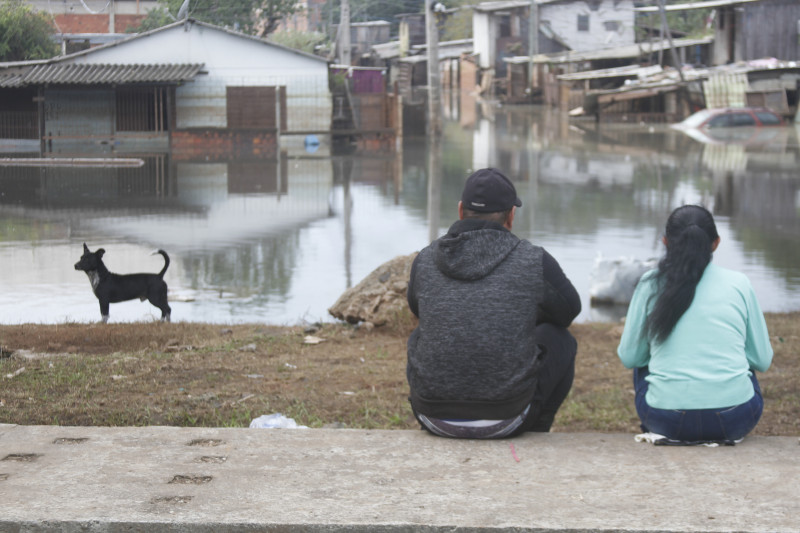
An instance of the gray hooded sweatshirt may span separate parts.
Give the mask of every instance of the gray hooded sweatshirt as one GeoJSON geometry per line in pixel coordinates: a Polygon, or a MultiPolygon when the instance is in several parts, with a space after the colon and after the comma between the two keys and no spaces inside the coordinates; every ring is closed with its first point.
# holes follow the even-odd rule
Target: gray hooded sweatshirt
{"type": "Polygon", "coordinates": [[[555,261],[543,249],[517,237],[498,223],[467,219],[454,224],[446,235],[435,241],[419,253],[413,265],[408,292],[409,307],[419,318],[419,324],[408,340],[407,376],[410,387],[410,400],[415,411],[435,418],[507,419],[518,415],[530,404],[535,392],[540,351],[533,333],[538,323],[560,314],[560,318],[552,321],[566,327],[580,310],[579,298],[555,261]],[[577,300],[577,312],[573,301],[561,306],[566,300],[554,291],[543,275],[543,255],[552,262],[570,290],[569,296],[577,300]]]}

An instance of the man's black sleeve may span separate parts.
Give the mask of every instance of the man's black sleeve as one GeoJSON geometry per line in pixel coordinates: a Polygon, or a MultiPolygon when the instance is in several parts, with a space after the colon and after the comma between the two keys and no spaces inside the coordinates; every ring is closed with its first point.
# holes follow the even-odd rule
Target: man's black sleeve
{"type": "Polygon", "coordinates": [[[407,300],[410,309],[415,316],[419,317],[418,306],[418,301],[414,281],[417,268],[417,261],[420,255],[417,255],[412,263],[407,290],[407,300]]]}
{"type": "Polygon", "coordinates": [[[543,255],[543,272],[545,291],[544,297],[540,305],[537,319],[538,323],[546,322],[563,327],[568,327],[581,310],[581,302],[578,292],[567,277],[554,257],[544,250],[543,255]]]}

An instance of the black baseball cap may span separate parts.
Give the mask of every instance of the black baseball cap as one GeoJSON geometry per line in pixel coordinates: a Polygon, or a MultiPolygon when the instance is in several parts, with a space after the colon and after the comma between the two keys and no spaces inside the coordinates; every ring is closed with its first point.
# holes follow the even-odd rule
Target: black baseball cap
{"type": "Polygon", "coordinates": [[[514,206],[521,207],[522,203],[518,197],[513,183],[496,168],[484,168],[476,171],[467,178],[461,200],[464,208],[479,212],[492,212],[507,211],[514,206]]]}

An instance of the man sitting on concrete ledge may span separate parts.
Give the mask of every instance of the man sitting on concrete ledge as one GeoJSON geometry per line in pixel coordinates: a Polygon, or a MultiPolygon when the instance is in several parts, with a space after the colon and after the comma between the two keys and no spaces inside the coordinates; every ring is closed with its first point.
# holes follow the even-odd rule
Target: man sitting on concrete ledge
{"type": "Polygon", "coordinates": [[[408,340],[407,374],[412,408],[422,427],[439,436],[467,438],[499,438],[513,436],[526,431],[549,432],[556,413],[572,386],[577,342],[566,329],[581,310],[579,295],[555,259],[543,249],[511,233],[515,212],[522,204],[511,181],[498,170],[489,168],[476,171],[467,179],[458,208],[459,219],[446,234],[422,250],[413,262],[408,289],[408,304],[420,321],[408,340]]]}

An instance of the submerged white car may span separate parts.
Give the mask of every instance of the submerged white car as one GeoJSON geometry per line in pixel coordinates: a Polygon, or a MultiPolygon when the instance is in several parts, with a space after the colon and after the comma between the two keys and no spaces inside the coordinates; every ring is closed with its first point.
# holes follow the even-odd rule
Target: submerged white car
{"type": "Polygon", "coordinates": [[[765,107],[744,107],[732,108],[728,107],[703,109],[693,114],[681,122],[670,127],[683,131],[693,138],[704,143],[722,144],[727,143],[746,144],[770,141],[776,132],[773,128],[779,128],[786,125],[784,119],[777,113],[765,107]]]}

